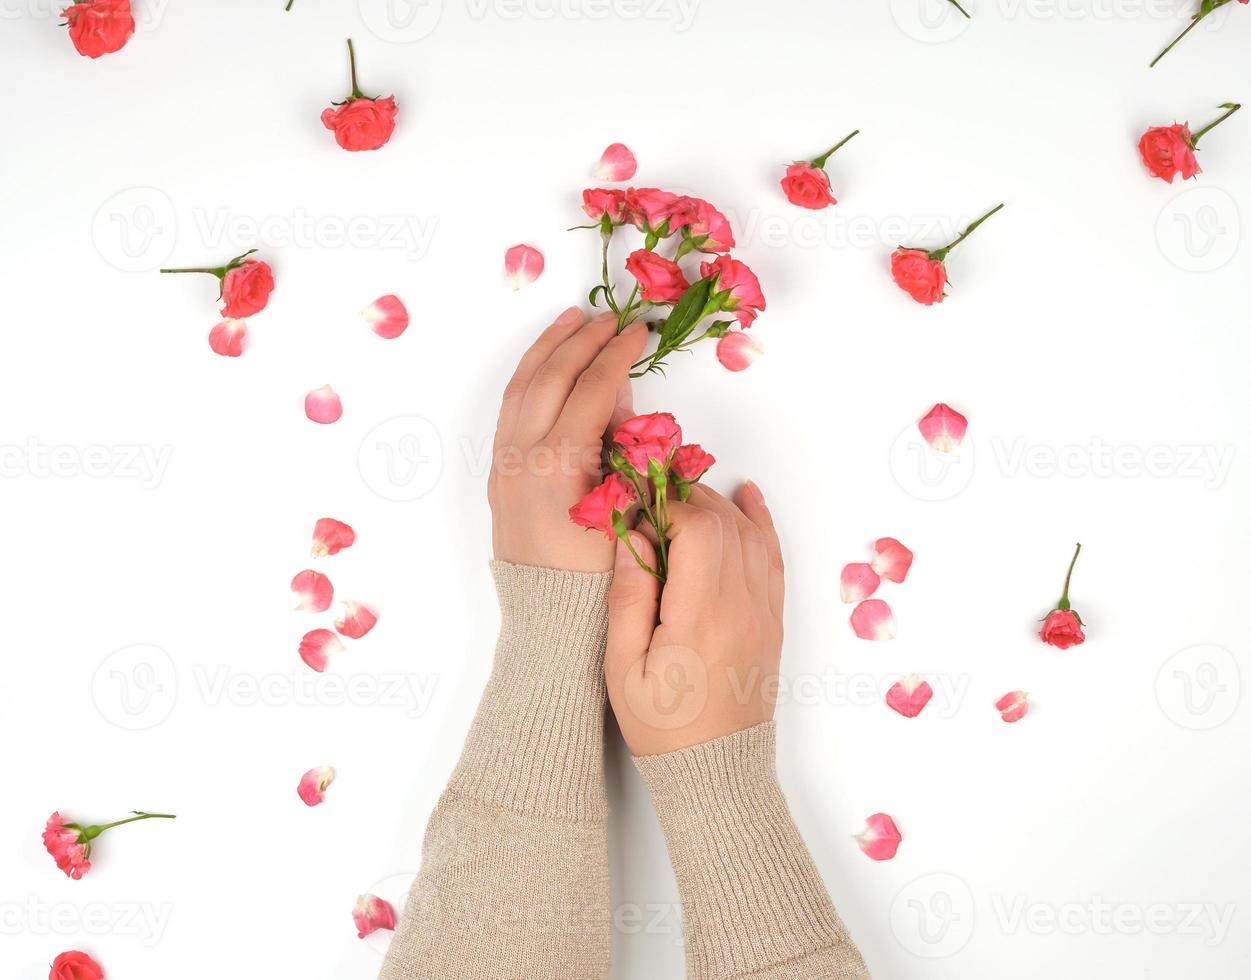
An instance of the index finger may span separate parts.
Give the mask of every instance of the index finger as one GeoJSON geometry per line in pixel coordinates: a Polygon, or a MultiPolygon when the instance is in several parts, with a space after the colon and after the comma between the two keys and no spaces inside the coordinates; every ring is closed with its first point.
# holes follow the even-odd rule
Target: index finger
{"type": "Polygon", "coordinates": [[[636,321],[610,340],[578,377],[552,430],[552,434],[560,438],[566,438],[579,445],[588,443],[600,438],[612,419],[624,386],[628,386],[631,366],[639,359],[646,343],[647,331],[641,321],[636,321]]]}
{"type": "Polygon", "coordinates": [[[576,306],[566,310],[548,327],[540,335],[521,358],[510,381],[505,387],[498,419],[494,445],[496,450],[512,441],[522,402],[535,372],[543,365],[564,340],[581,327],[585,319],[583,312],[576,306]]]}

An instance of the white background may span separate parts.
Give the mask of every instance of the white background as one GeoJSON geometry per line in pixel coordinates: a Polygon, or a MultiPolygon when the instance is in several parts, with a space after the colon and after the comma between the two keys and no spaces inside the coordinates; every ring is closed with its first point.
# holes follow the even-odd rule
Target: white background
{"type": "MultiPolygon", "coordinates": [[[[349,912],[361,891],[398,898],[418,865],[421,830],[454,762],[488,670],[495,628],[483,459],[503,382],[532,335],[594,283],[596,236],[567,231],[601,148],[622,139],[639,154],[638,183],[700,194],[726,210],[769,301],[755,329],[767,353],[748,373],[727,374],[705,348],[637,387],[639,410],[668,410],[718,459],[713,486],[757,478],[780,520],[789,567],[786,682],[801,685],[779,708],[782,780],[830,890],[876,978],[1244,977],[1251,971],[1250,712],[1239,690],[1248,631],[1248,251],[1239,224],[1251,210],[1251,111],[1206,138],[1197,181],[1171,187],[1144,174],[1134,144],[1147,125],[1209,121],[1222,101],[1251,101],[1251,11],[1234,3],[1150,72],[1146,66],[1195,5],[1121,0],[975,0],[971,25],[912,0],[852,3],[647,0],[580,0],[427,5],[389,22],[383,0],[236,0],[207,4],[139,0],[140,28],[124,52],[93,62],[76,55],[47,0],[11,0],[0,26],[3,131],[2,372],[4,668],[0,690],[7,787],[0,813],[1,973],[40,980],[61,949],[91,950],[114,980],[225,977],[373,978],[384,941],[355,939],[349,912]],[[374,603],[382,622],[317,680],[295,656],[300,634],[331,619],[292,613],[287,582],[306,560],[312,522],[330,514],[358,528],[358,546],[321,564],[342,595],[374,603]],[[155,266],[213,264],[257,246],[279,282],[238,361],[212,355],[205,338],[216,317],[211,278],[157,276],[155,266]],[[855,640],[837,595],[837,572],[883,534],[901,538],[917,555],[907,583],[882,587],[900,622],[892,644],[855,640]],[[317,117],[346,93],[346,36],[356,38],[364,89],[400,103],[396,138],[379,153],[343,153],[317,117]],[[1008,205],[952,256],[950,300],[923,309],[890,283],[888,253],[898,242],[934,247],[999,200],[1008,205]],[[134,808],[177,811],[178,822],[125,827],[104,838],[85,880],[64,879],[40,847],[41,824],[53,809],[101,823],[134,808]],[[857,126],[864,132],[831,161],[838,208],[815,215],[787,205],[776,183],[789,160],[813,156],[857,126]],[[1063,654],[1034,638],[1077,539],[1086,546],[1072,593],[1091,639],[1063,654]],[[961,460],[944,471],[910,445],[911,425],[936,401],[949,401],[971,419],[961,460]],[[881,705],[884,688],[906,671],[928,672],[939,693],[921,718],[908,722],[881,705]],[[894,862],[870,863],[849,838],[877,810],[894,814],[906,838],[894,862]],[[403,296],[415,321],[403,339],[384,343],[362,325],[357,311],[387,291],[403,296]],[[521,240],[545,250],[546,276],[516,295],[500,281],[503,250],[521,240]],[[344,397],[343,421],[321,428],[303,418],[303,393],[328,382],[344,397]],[[293,791],[306,768],[329,764],[340,772],[326,805],[306,810],[293,791]],[[1023,687],[1036,707],[1018,726],[1003,725],[992,702],[1023,687]],[[165,461],[145,476],[126,460],[136,450],[165,461]]],[[[650,805],[623,753],[613,754],[613,868],[621,919],[615,977],[681,977],[674,885],[650,805]]]]}

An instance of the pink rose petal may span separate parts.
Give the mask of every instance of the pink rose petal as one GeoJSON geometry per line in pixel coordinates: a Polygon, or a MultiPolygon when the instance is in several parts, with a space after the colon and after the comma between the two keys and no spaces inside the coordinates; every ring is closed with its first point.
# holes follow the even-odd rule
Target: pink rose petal
{"type": "Polygon", "coordinates": [[[861,849],[871,860],[880,861],[892,859],[896,854],[902,837],[893,819],[884,813],[877,813],[867,819],[865,829],[859,834],[853,835],[858,842],[861,849]]]}
{"type": "Polygon", "coordinates": [[[358,938],[363,938],[380,929],[394,930],[396,922],[394,911],[389,903],[373,895],[364,895],[359,898],[353,913],[353,918],[358,934],[358,938]]]}
{"type": "Polygon", "coordinates": [[[938,403],[918,422],[918,428],[925,439],[937,452],[952,453],[959,447],[967,428],[967,418],[944,403],[938,403]]]}
{"type": "Polygon", "coordinates": [[[872,595],[880,585],[880,579],[878,574],[871,565],[864,563],[850,563],[844,567],[841,576],[841,598],[844,603],[854,603],[862,601],[872,595]]]}
{"type": "Polygon", "coordinates": [[[362,315],[377,335],[385,339],[393,339],[399,336],[408,328],[410,321],[407,309],[397,296],[389,294],[380,298],[362,311],[362,315]]]}
{"type": "Polygon", "coordinates": [[[930,685],[915,674],[910,674],[892,686],[887,692],[886,701],[888,706],[906,718],[913,718],[918,716],[933,696],[933,691],[930,685]]]}
{"type": "Polygon", "coordinates": [[[721,364],[727,369],[734,372],[742,371],[751,366],[762,353],[762,347],[752,336],[743,331],[734,331],[727,334],[719,340],[716,350],[716,355],[721,364]]]}
{"type": "Polygon", "coordinates": [[[342,405],[339,397],[329,385],[325,385],[308,393],[305,400],[305,413],[310,420],[319,424],[331,424],[339,420],[342,415],[342,405]]]}
{"type": "Polygon", "coordinates": [[[893,639],[895,635],[895,621],[891,610],[887,603],[879,599],[868,599],[859,603],[852,612],[850,619],[851,625],[857,637],[868,640],[881,641],[893,639]]]}
{"type": "Polygon", "coordinates": [[[544,269],[544,255],[532,246],[520,244],[508,249],[505,256],[505,277],[511,288],[515,291],[531,284],[540,277],[544,269]]]}
{"type": "Polygon", "coordinates": [[[229,357],[238,357],[243,353],[246,334],[246,320],[227,318],[212,327],[209,334],[209,344],[211,349],[219,355],[229,357]]]}
{"type": "Polygon", "coordinates": [[[331,656],[342,652],[344,648],[342,643],[335,633],[327,629],[316,629],[305,634],[300,644],[299,651],[300,657],[310,668],[319,673],[324,671],[331,656]]]}
{"type": "Polygon", "coordinates": [[[606,148],[594,172],[595,179],[611,182],[627,181],[633,177],[637,170],[637,161],[630,149],[621,143],[614,143],[606,148]]]}
{"type": "Polygon", "coordinates": [[[310,570],[305,570],[296,574],[291,583],[291,588],[299,598],[298,611],[321,613],[328,609],[333,599],[333,587],[329,579],[321,573],[310,570]]]}
{"type": "Polygon", "coordinates": [[[344,600],[345,614],[335,622],[335,627],[340,634],[349,638],[358,639],[366,635],[375,625],[378,617],[374,611],[367,606],[351,600],[344,600]]]}
{"type": "Polygon", "coordinates": [[[913,560],[913,553],[894,538],[881,538],[876,541],[874,547],[876,555],[872,563],[873,570],[887,580],[901,584],[905,579],[913,560]]]}
{"type": "Polygon", "coordinates": [[[297,791],[300,798],[308,807],[316,806],[324,801],[324,793],[334,780],[336,775],[334,768],[330,767],[320,767],[309,770],[301,779],[297,791]]]}
{"type": "Polygon", "coordinates": [[[1023,691],[1013,691],[1000,698],[995,704],[996,709],[1000,711],[1003,722],[1015,723],[1025,716],[1029,710],[1028,693],[1023,691]]]}
{"type": "Polygon", "coordinates": [[[313,535],[312,557],[316,558],[336,554],[340,551],[351,546],[355,540],[355,532],[351,526],[332,518],[321,518],[316,523],[313,535]]]}

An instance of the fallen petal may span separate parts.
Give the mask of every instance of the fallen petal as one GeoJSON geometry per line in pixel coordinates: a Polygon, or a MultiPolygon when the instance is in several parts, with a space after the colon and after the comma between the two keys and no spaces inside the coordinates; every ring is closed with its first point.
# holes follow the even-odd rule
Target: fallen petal
{"type": "Polygon", "coordinates": [[[354,639],[358,639],[366,635],[375,626],[378,616],[369,607],[351,600],[344,600],[345,614],[335,622],[336,629],[341,635],[354,639]]]}
{"type": "Polygon", "coordinates": [[[298,572],[291,582],[291,588],[299,598],[298,611],[321,613],[328,609],[333,599],[333,587],[330,581],[324,574],[310,570],[298,572]]]}
{"type": "Polygon", "coordinates": [[[891,610],[887,603],[879,599],[868,599],[859,603],[852,612],[850,620],[854,633],[861,639],[880,641],[893,639],[895,635],[895,621],[891,610]]]}
{"type": "Polygon", "coordinates": [[[841,576],[841,598],[844,603],[853,603],[862,601],[872,595],[880,585],[880,579],[878,574],[871,565],[864,563],[850,563],[844,567],[841,576]]]}
{"type": "Polygon", "coordinates": [[[329,629],[316,629],[305,634],[300,644],[299,651],[300,657],[310,668],[319,673],[324,671],[331,656],[342,652],[344,648],[337,635],[329,629]]]}
{"type": "Polygon", "coordinates": [[[542,253],[529,245],[517,245],[507,250],[505,257],[505,276],[511,288],[515,291],[529,285],[539,278],[544,269],[544,258],[542,253]]]}
{"type": "Polygon", "coordinates": [[[967,418],[944,403],[938,403],[918,422],[918,428],[925,439],[937,452],[952,453],[959,447],[967,428],[967,418]]]}
{"type": "Polygon", "coordinates": [[[335,778],[336,774],[333,767],[320,767],[309,770],[301,779],[297,791],[301,800],[310,807],[316,806],[323,802],[326,789],[331,785],[335,778]]]}
{"type": "Polygon", "coordinates": [[[872,564],[873,570],[883,577],[895,583],[903,583],[913,560],[913,553],[896,539],[890,538],[881,538],[876,541],[874,546],[876,554],[872,564]]]}
{"type": "Polygon", "coordinates": [[[1003,722],[1015,723],[1027,714],[1030,706],[1027,692],[1021,691],[1013,691],[1000,698],[995,704],[996,709],[1000,711],[1003,722]]]}
{"type": "Polygon", "coordinates": [[[897,826],[891,817],[883,813],[877,813],[867,819],[865,829],[859,834],[853,835],[858,842],[861,849],[871,860],[880,861],[889,860],[895,856],[902,838],[897,826]]]}
{"type": "Polygon", "coordinates": [[[913,718],[918,716],[933,696],[932,686],[915,674],[910,674],[892,686],[887,692],[886,701],[888,706],[906,718],[913,718]]]}
{"type": "Polygon", "coordinates": [[[353,913],[353,919],[358,932],[358,938],[363,938],[380,929],[394,930],[396,922],[394,911],[389,903],[373,895],[364,895],[359,898],[353,913]]]}
{"type": "Polygon", "coordinates": [[[341,550],[351,546],[355,540],[355,533],[352,527],[332,518],[322,518],[317,521],[313,533],[313,541],[312,554],[314,558],[337,554],[341,550]]]}
{"type": "Polygon", "coordinates": [[[306,415],[310,420],[319,424],[330,424],[339,420],[342,415],[342,406],[339,396],[328,384],[307,393],[305,401],[305,409],[306,415]]]}
{"type": "Polygon", "coordinates": [[[237,357],[243,353],[246,333],[246,319],[227,319],[218,323],[209,331],[209,347],[220,356],[237,357]]]}
{"type": "Polygon", "coordinates": [[[380,298],[362,311],[362,315],[377,335],[385,339],[393,339],[399,336],[408,328],[410,321],[407,309],[397,296],[389,294],[380,298]]]}
{"type": "Polygon", "coordinates": [[[614,143],[606,148],[593,174],[597,179],[611,182],[626,181],[631,179],[637,171],[637,161],[631,150],[622,143],[614,143]]]}
{"type": "Polygon", "coordinates": [[[742,371],[752,365],[762,352],[762,347],[752,336],[743,331],[735,331],[727,334],[719,340],[716,350],[717,358],[724,367],[733,372],[742,371]]]}

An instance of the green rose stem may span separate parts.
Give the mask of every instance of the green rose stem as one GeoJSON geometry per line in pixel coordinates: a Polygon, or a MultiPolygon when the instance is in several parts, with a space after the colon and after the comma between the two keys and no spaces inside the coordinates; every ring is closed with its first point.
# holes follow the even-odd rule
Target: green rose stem
{"type": "Polygon", "coordinates": [[[225,266],[213,268],[161,268],[159,272],[165,274],[188,273],[201,273],[212,274],[222,281],[229,271],[241,265],[247,257],[258,250],[252,249],[230,260],[225,266]]]}
{"type": "Polygon", "coordinates": [[[1216,10],[1232,1],[1230,0],[1203,0],[1200,10],[1193,16],[1190,24],[1150,63],[1149,67],[1153,67],[1204,19],[1216,10]]]}
{"type": "Polygon", "coordinates": [[[665,578],[657,571],[644,562],[634,547],[620,511],[614,511],[612,516],[614,533],[626,546],[640,568],[663,583],[665,578]]]}
{"type": "Polygon", "coordinates": [[[1056,607],[1058,610],[1067,611],[1071,609],[1071,605],[1069,599],[1069,589],[1072,575],[1076,562],[1081,550],[1081,544],[1077,542],[1076,549],[1067,572],[1064,584],[1062,595],[1056,607]]]}
{"type": "Polygon", "coordinates": [[[950,3],[966,17],[966,19],[971,19],[970,15],[961,5],[957,0],[949,0],[950,3]]]}
{"type": "Polygon", "coordinates": [[[359,88],[357,80],[357,73],[353,41],[349,38],[347,44],[349,52],[352,92],[349,99],[365,98],[364,94],[359,88]]]}
{"type": "Polygon", "coordinates": [[[285,8],[286,11],[291,11],[294,1],[295,0],[289,0],[285,8]]]}
{"type": "Polygon", "coordinates": [[[953,241],[945,247],[927,253],[929,258],[939,261],[943,261],[949,252],[964,240],[986,220],[1005,206],[1001,203],[971,224],[953,241]]]}
{"type": "Polygon", "coordinates": [[[1228,110],[1218,118],[1201,129],[1191,137],[1191,148],[1196,149],[1200,138],[1216,127],[1226,120],[1241,108],[1241,104],[1237,103],[1225,103],[1218,107],[1228,110]]]}
{"type": "Polygon", "coordinates": [[[829,157],[835,153],[861,131],[857,129],[851,133],[838,143],[823,154],[810,161],[810,165],[815,168],[823,169],[829,157]]]}
{"type": "Polygon", "coordinates": [[[101,826],[94,825],[80,829],[85,840],[89,841],[93,840],[106,831],[126,824],[149,819],[176,819],[176,815],[168,814],[158,814],[138,812],[134,816],[101,826]]]}

